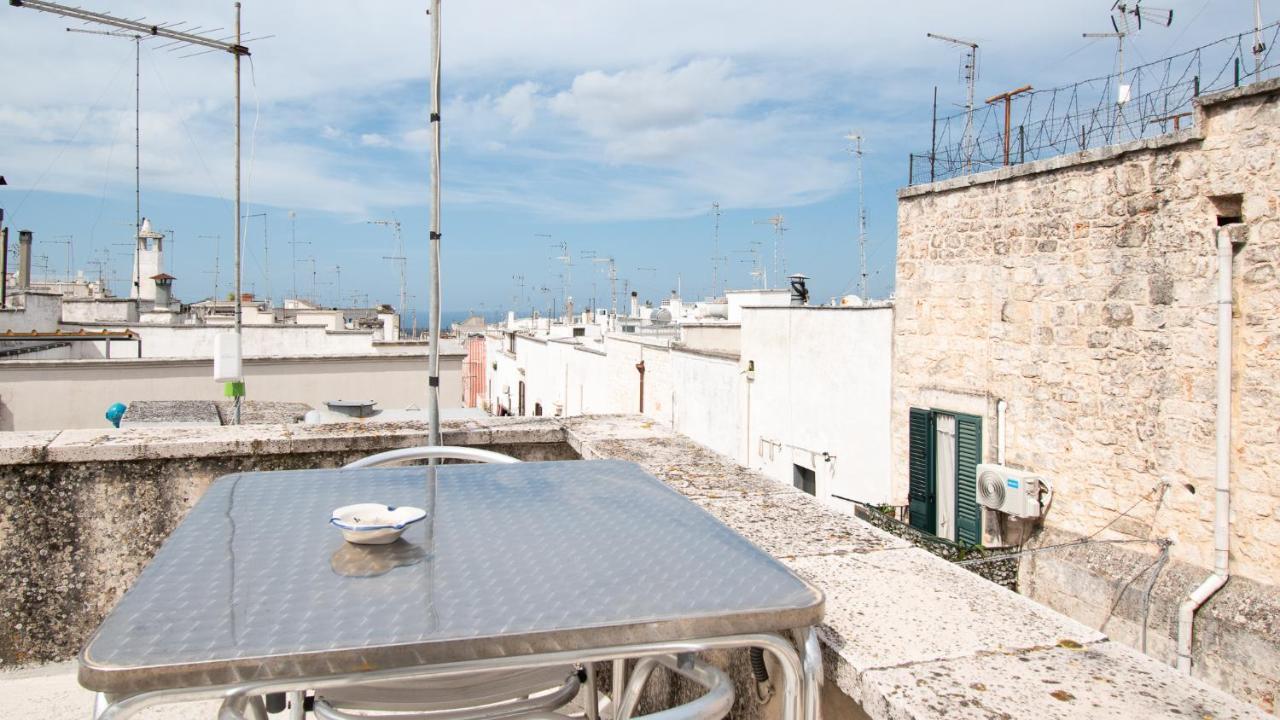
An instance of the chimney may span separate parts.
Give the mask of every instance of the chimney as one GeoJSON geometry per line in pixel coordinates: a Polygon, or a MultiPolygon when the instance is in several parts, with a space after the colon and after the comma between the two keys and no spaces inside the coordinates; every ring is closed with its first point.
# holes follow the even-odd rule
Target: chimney
{"type": "Polygon", "coordinates": [[[639,308],[638,307],[638,294],[636,290],[631,292],[629,317],[633,318],[638,317],[639,308]]]}
{"type": "Polygon", "coordinates": [[[18,291],[25,291],[30,288],[31,276],[31,254],[33,238],[32,230],[19,230],[19,253],[18,286],[18,291]]]}
{"type": "Polygon", "coordinates": [[[807,289],[806,282],[809,278],[802,274],[799,273],[788,276],[791,291],[790,304],[794,306],[802,306],[808,304],[809,296],[809,290],[807,289]]]}
{"type": "Polygon", "coordinates": [[[566,323],[571,325],[574,324],[574,304],[573,299],[570,295],[566,300],[566,323]]]}

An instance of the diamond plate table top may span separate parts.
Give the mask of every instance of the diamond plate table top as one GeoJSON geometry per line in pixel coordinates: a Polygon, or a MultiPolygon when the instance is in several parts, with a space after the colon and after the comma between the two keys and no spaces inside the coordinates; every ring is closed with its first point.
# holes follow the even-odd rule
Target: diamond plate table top
{"type": "Polygon", "coordinates": [[[603,460],[246,473],[221,477],[207,491],[100,627],[81,654],[80,683],[93,690],[121,693],[336,674],[508,656],[773,631],[816,624],[822,617],[822,592],[633,463],[603,460]],[[333,508],[361,502],[417,506],[428,510],[427,520],[410,526],[400,541],[386,546],[351,546],[328,521],[333,508]]]}

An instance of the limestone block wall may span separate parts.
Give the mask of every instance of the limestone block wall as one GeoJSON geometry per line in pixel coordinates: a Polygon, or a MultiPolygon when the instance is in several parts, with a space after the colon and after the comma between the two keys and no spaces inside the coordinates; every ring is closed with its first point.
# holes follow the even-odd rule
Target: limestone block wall
{"type": "Polygon", "coordinates": [[[1056,495],[1045,522],[1069,531],[1088,534],[1147,497],[1111,529],[1135,537],[1166,537],[1174,541],[1173,558],[1201,566],[1211,565],[1214,452],[1216,313],[1215,234],[1222,196],[1240,196],[1247,239],[1235,257],[1236,405],[1233,409],[1233,572],[1270,581],[1280,572],[1280,507],[1280,343],[1280,286],[1275,278],[1280,241],[1280,85],[1203,105],[1199,133],[1176,136],[1162,145],[1141,144],[1107,156],[965,187],[904,193],[900,203],[893,420],[896,493],[906,496],[907,408],[946,393],[980,398],[987,427],[985,460],[995,460],[995,401],[1008,401],[1007,462],[1042,472],[1055,481],[1056,495]]]}
{"type": "MultiPolygon", "coordinates": [[[[1235,305],[1231,570],[1272,590],[1280,571],[1280,326],[1280,285],[1275,277],[1280,246],[1280,83],[1271,81],[1201,100],[1194,128],[1152,141],[1141,141],[900,192],[892,420],[895,495],[901,503],[906,499],[909,407],[937,407],[978,414],[984,419],[984,462],[996,461],[996,402],[1008,402],[1006,463],[1046,474],[1056,489],[1044,525],[1069,536],[1123,540],[1169,539],[1174,563],[1202,569],[1212,565],[1216,340],[1215,235],[1219,222],[1237,218],[1245,226],[1233,265],[1235,305]]],[[[1153,558],[1158,546],[1139,542],[1125,547],[1153,558]]],[[[1047,568],[1047,552],[1035,562],[1047,568]]]]}

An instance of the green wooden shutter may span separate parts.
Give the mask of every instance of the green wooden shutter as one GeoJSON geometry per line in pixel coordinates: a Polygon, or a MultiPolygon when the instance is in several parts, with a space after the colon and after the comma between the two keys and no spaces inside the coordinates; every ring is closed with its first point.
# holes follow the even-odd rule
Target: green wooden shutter
{"type": "Polygon", "coordinates": [[[927,410],[910,408],[909,444],[909,521],[911,526],[929,533],[935,533],[935,512],[933,482],[933,427],[932,414],[927,410]]]}
{"type": "Polygon", "coordinates": [[[982,511],[976,499],[976,467],[982,460],[982,418],[968,415],[956,415],[957,452],[956,473],[956,519],[957,541],[975,545],[981,544],[981,527],[982,511]]]}

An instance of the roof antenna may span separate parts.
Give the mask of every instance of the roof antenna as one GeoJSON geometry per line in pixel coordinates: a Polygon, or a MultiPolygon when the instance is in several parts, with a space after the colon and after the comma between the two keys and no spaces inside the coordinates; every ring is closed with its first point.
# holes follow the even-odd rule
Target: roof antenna
{"type": "Polygon", "coordinates": [[[967,48],[964,61],[961,67],[967,86],[966,119],[964,133],[962,142],[965,154],[964,171],[966,175],[970,170],[972,163],[973,148],[972,135],[973,116],[976,80],[978,75],[978,43],[971,41],[927,32],[927,37],[949,43],[961,47],[967,48]]]}
{"type": "MultiPolygon", "coordinates": [[[[235,366],[239,367],[241,358],[239,341],[242,330],[241,273],[241,189],[240,184],[241,133],[240,72],[241,58],[250,54],[240,27],[240,2],[234,3],[236,20],[234,36],[224,39],[214,38],[196,28],[192,31],[177,29],[186,22],[156,24],[144,22],[145,18],[126,19],[42,0],[8,0],[11,6],[28,8],[90,23],[112,27],[136,34],[160,37],[172,41],[159,47],[175,46],[174,50],[191,47],[202,48],[201,52],[224,51],[233,56],[235,85],[235,198],[234,202],[236,245],[236,307],[234,328],[236,337],[235,366]]],[[[235,424],[240,424],[243,382],[234,382],[235,398],[235,424]]]]}
{"type": "Polygon", "coordinates": [[[850,150],[856,157],[857,176],[859,195],[859,232],[858,236],[860,265],[860,285],[859,298],[864,304],[867,300],[867,280],[868,276],[866,260],[866,214],[864,194],[862,135],[850,132],[844,139],[854,142],[854,147],[850,150]]]}
{"type": "Polygon", "coordinates": [[[1125,38],[1142,29],[1144,20],[1166,28],[1172,23],[1173,10],[1153,8],[1142,8],[1140,2],[1129,5],[1122,0],[1116,0],[1112,7],[1110,19],[1113,27],[1113,33],[1082,33],[1084,38],[1115,38],[1117,42],[1117,93],[1115,122],[1118,133],[1123,127],[1123,106],[1131,100],[1132,90],[1131,84],[1125,82],[1124,46],[1125,38]]]}

